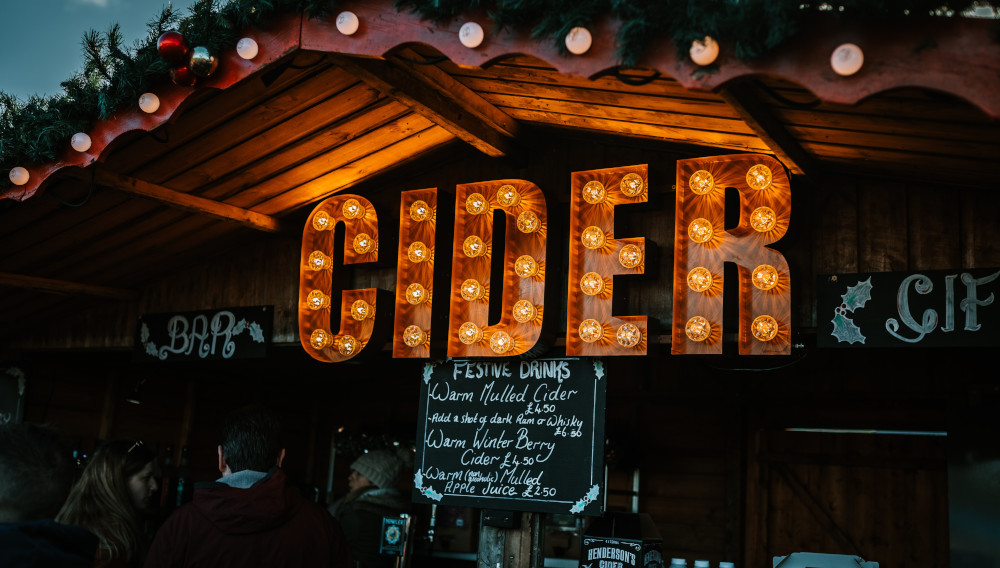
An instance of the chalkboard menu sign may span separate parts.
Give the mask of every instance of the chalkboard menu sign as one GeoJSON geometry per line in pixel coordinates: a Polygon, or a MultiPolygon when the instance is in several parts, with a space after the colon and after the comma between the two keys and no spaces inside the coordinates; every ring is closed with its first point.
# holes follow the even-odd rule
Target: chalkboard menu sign
{"type": "Polygon", "coordinates": [[[817,347],[877,348],[890,347],[994,347],[1000,342],[1000,308],[997,304],[997,297],[1000,292],[1000,268],[978,268],[911,272],[820,275],[817,289],[819,322],[817,329],[817,347]]]}
{"type": "Polygon", "coordinates": [[[271,306],[225,308],[216,310],[173,313],[147,314],[141,316],[137,328],[136,348],[137,356],[140,360],[180,361],[261,358],[266,356],[268,344],[272,335],[273,311],[271,306]]]}
{"type": "Polygon", "coordinates": [[[413,498],[417,502],[496,509],[596,515],[603,513],[604,489],[603,465],[606,376],[601,360],[569,359],[542,360],[458,361],[426,364],[422,381],[413,498]]]}

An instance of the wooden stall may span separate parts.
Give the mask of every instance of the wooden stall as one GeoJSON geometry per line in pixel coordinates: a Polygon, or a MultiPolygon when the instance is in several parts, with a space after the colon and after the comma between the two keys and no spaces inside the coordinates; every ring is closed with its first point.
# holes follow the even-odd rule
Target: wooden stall
{"type": "MultiPolygon", "coordinates": [[[[607,373],[604,451],[606,510],[649,513],[662,536],[663,557],[770,567],[773,557],[804,551],[856,555],[884,566],[959,566],[949,535],[949,456],[966,409],[990,408],[1000,395],[992,355],[999,338],[995,282],[978,286],[982,345],[817,346],[837,306],[819,305],[822,279],[835,275],[948,271],[956,275],[956,303],[967,295],[959,273],[1000,271],[1000,199],[995,190],[1000,146],[1000,60],[992,19],[941,16],[864,22],[811,10],[799,33],[757,59],[741,60],[722,36],[719,58],[701,66],[664,39],[654,39],[634,64],[622,66],[615,51],[620,20],[603,14],[588,21],[589,49],[578,56],[532,37],[530,28],[495,29],[484,11],[433,22],[384,0],[342,1],[325,17],[291,13],[240,34],[254,39],[260,53],[246,60],[233,49],[218,54],[218,70],[191,86],[157,84],[158,109],[125,108],[92,125],[88,150],[65,149],[53,161],[26,165],[27,182],[0,188],[0,364],[25,375],[24,420],[54,423],[85,453],[101,439],[139,436],[176,467],[187,447],[186,474],[198,480],[214,478],[216,437],[224,412],[249,402],[266,402],[283,415],[290,435],[285,468],[295,482],[324,502],[344,492],[351,451],[388,440],[416,445],[423,358],[400,358],[389,335],[366,343],[361,356],[336,363],[318,361],[300,335],[302,243],[316,205],[333,196],[359,196],[378,214],[379,263],[336,266],[330,319],[337,322],[340,289],[396,290],[401,193],[437,187],[438,231],[431,353],[442,358],[447,335],[453,214],[459,185],[511,179],[534,183],[546,204],[546,343],[530,357],[564,357],[568,350],[572,201],[573,173],[646,165],[647,200],[615,208],[614,234],[645,238],[644,272],[614,277],[613,313],[647,318],[642,355],[602,357],[607,373]],[[772,246],[789,264],[791,307],[787,329],[788,355],[739,355],[737,269],[726,267],[720,355],[679,353],[673,333],[677,197],[688,181],[677,176],[679,160],[754,154],[778,160],[791,185],[787,233],[772,246]],[[273,318],[264,358],[170,361],[143,356],[140,317],[262,305],[273,318]],[[831,70],[831,52],[846,42],[863,48],[863,66],[846,77],[831,70]],[[466,48],[461,29],[468,21],[480,22],[486,41],[466,48]],[[338,31],[337,13],[355,13],[361,25],[353,35],[338,31]]],[[[426,541],[430,507],[419,508],[417,565],[472,564],[478,546],[478,510],[440,507],[434,543],[426,541]]],[[[552,516],[532,529],[544,533],[546,565],[576,566],[587,519],[552,516]]],[[[741,194],[722,187],[726,230],[740,224],[741,194]]],[[[504,566],[540,565],[527,553],[504,566]]],[[[392,299],[375,308],[391,315],[392,299]]]]}

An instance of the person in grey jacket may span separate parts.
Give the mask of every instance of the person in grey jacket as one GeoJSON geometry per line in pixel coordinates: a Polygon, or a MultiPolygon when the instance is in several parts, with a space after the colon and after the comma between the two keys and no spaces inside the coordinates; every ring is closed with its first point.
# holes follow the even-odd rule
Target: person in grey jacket
{"type": "Polygon", "coordinates": [[[348,478],[349,493],[330,507],[330,511],[340,522],[347,540],[350,544],[352,556],[360,568],[392,568],[395,564],[395,556],[379,553],[383,516],[396,516],[410,511],[410,499],[397,486],[403,463],[394,452],[387,450],[377,450],[363,454],[351,464],[351,472],[348,478]]]}

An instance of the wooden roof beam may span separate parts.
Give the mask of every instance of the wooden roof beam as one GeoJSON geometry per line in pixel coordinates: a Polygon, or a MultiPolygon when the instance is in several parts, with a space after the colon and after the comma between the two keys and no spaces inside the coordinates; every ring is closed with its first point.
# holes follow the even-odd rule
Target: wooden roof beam
{"type": "Polygon", "coordinates": [[[253,229],[275,233],[284,232],[285,228],[282,222],[277,218],[217,201],[173,190],[163,186],[107,170],[94,165],[90,170],[79,170],[71,174],[75,178],[123,192],[148,198],[171,207],[228,221],[235,222],[253,229]]]}
{"type": "Polygon", "coordinates": [[[403,59],[396,57],[386,60],[350,57],[336,54],[329,55],[333,62],[377,90],[407,106],[486,154],[495,157],[507,156],[516,151],[515,141],[520,127],[517,121],[436,66],[411,63],[406,59],[420,60],[420,56],[409,50],[402,50],[403,59]]]}
{"type": "Polygon", "coordinates": [[[138,291],[93,285],[81,284],[67,281],[0,272],[0,285],[10,286],[19,288],[37,290],[45,292],[76,296],[92,296],[116,300],[136,300],[139,296],[138,291]]]}
{"type": "Polygon", "coordinates": [[[749,126],[774,154],[776,158],[784,164],[792,174],[813,177],[817,169],[814,159],[802,147],[798,142],[765,106],[753,92],[748,83],[726,86],[718,91],[720,95],[736,112],[745,123],[749,126]]]}

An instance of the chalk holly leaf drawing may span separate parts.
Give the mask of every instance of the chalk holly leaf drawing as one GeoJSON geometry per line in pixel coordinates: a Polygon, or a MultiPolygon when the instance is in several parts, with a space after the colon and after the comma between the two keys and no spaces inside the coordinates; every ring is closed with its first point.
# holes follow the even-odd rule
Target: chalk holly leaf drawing
{"type": "Polygon", "coordinates": [[[597,379],[601,379],[605,373],[603,363],[599,360],[595,360],[593,363],[595,374],[597,379]]]}
{"type": "Polygon", "coordinates": [[[594,484],[590,489],[586,495],[580,500],[579,500],[571,507],[570,512],[574,514],[580,513],[592,502],[597,499],[600,493],[600,488],[598,484],[594,484]]]}
{"type": "Polygon", "coordinates": [[[842,304],[836,308],[832,321],[833,327],[832,335],[840,342],[855,343],[865,343],[866,339],[861,330],[851,319],[847,317],[847,313],[863,308],[867,301],[871,299],[871,292],[873,287],[870,276],[867,280],[858,282],[852,286],[848,286],[846,293],[841,296],[842,304]]]}
{"type": "Polygon", "coordinates": [[[434,368],[437,363],[425,363],[423,371],[423,379],[425,384],[429,384],[432,374],[434,368]]]}
{"type": "Polygon", "coordinates": [[[431,486],[423,487],[422,483],[423,479],[422,473],[419,469],[414,475],[414,485],[416,489],[420,491],[422,495],[432,500],[439,501],[442,499],[443,495],[434,490],[431,486]]]}

